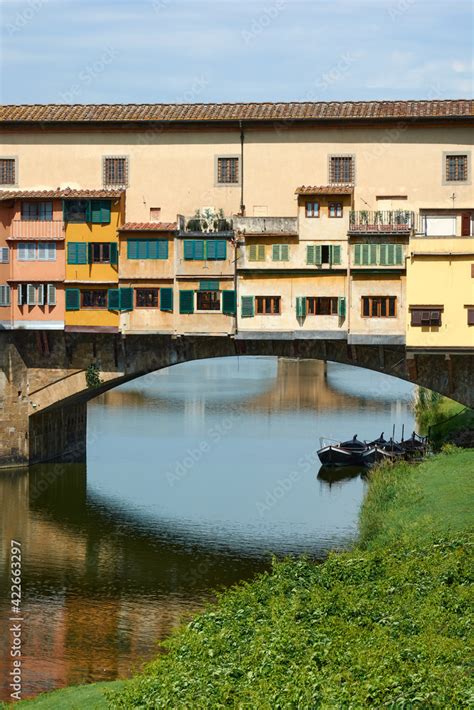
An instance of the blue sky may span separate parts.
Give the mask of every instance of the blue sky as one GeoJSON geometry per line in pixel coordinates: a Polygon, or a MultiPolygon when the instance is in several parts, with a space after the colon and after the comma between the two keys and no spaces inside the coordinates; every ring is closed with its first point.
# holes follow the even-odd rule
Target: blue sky
{"type": "Polygon", "coordinates": [[[2,103],[103,103],[325,100],[349,100],[471,97],[473,93],[473,0],[155,0],[0,0],[2,31],[0,50],[1,73],[0,96],[2,103]]]}

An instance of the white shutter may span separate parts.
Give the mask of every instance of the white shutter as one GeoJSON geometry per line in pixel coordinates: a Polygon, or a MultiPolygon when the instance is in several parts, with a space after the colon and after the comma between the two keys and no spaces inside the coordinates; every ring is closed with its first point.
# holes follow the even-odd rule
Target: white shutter
{"type": "Polygon", "coordinates": [[[3,263],[8,263],[9,261],[9,248],[7,247],[2,247],[0,250],[0,262],[3,263]]]}
{"type": "Polygon", "coordinates": [[[48,305],[52,306],[56,305],[56,286],[53,284],[48,284],[47,287],[47,301],[48,305]]]}
{"type": "Polygon", "coordinates": [[[39,305],[44,305],[44,297],[45,295],[44,284],[41,284],[36,287],[37,291],[37,296],[36,303],[39,305]]]}
{"type": "Polygon", "coordinates": [[[27,299],[26,301],[27,305],[35,305],[36,297],[36,289],[34,285],[28,283],[27,288],[27,299]]]}
{"type": "Polygon", "coordinates": [[[5,286],[0,286],[0,307],[5,307],[10,305],[10,287],[7,285],[3,285],[5,286]]]}
{"type": "Polygon", "coordinates": [[[23,305],[23,293],[22,286],[20,283],[17,287],[17,296],[18,306],[23,305]]]}
{"type": "Polygon", "coordinates": [[[38,259],[44,261],[56,261],[56,244],[53,242],[39,242],[38,247],[38,259]]]}

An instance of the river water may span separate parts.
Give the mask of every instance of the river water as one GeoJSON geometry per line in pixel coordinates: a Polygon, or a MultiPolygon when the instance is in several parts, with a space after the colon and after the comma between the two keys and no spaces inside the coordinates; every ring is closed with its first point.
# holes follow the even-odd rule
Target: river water
{"type": "Polygon", "coordinates": [[[88,465],[47,464],[20,471],[0,472],[1,554],[0,601],[0,699],[9,698],[10,646],[10,540],[22,543],[22,697],[67,685],[124,677],[158,652],[158,641],[208,602],[218,591],[269,568],[272,555],[305,554],[320,560],[329,550],[347,547],[357,534],[357,518],[366,483],[357,471],[331,476],[321,470],[315,454],[321,437],[369,439],[405,426],[406,434],[413,429],[411,384],[355,367],[317,362],[242,357],[186,363],[149,375],[99,397],[88,406],[88,465]]]}

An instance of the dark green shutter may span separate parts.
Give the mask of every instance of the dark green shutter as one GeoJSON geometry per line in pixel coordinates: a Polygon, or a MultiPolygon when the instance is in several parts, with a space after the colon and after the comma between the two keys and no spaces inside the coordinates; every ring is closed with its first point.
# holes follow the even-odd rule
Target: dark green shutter
{"type": "Polygon", "coordinates": [[[102,217],[101,210],[102,200],[91,200],[90,214],[91,222],[95,224],[102,223],[102,217]]]}
{"type": "Polygon", "coordinates": [[[93,249],[93,243],[88,243],[87,246],[87,259],[89,264],[92,264],[93,254],[92,255],[93,249]]]}
{"type": "Polygon", "coordinates": [[[241,315],[243,318],[248,317],[254,317],[254,296],[241,296],[241,315]]]}
{"type": "Polygon", "coordinates": [[[387,247],[387,265],[394,265],[395,263],[395,245],[393,244],[388,244],[387,247]]]}
{"type": "Polygon", "coordinates": [[[206,259],[210,260],[214,260],[216,259],[217,249],[217,245],[216,241],[207,240],[206,243],[206,259]]]}
{"type": "Polygon", "coordinates": [[[363,244],[362,247],[362,264],[365,265],[369,265],[369,259],[370,255],[369,244],[363,244]]]}
{"type": "Polygon", "coordinates": [[[272,245],[272,260],[275,261],[279,261],[280,259],[280,245],[276,244],[272,245]]]}
{"type": "Polygon", "coordinates": [[[149,239],[151,240],[147,240],[147,259],[151,259],[155,260],[158,259],[158,240],[154,239],[149,239]]]}
{"type": "Polygon", "coordinates": [[[219,290],[219,281],[211,280],[207,280],[203,281],[200,281],[199,290],[202,291],[215,291],[219,290]]]}
{"type": "Polygon", "coordinates": [[[184,258],[184,259],[189,260],[195,259],[194,258],[194,242],[191,240],[184,240],[183,252],[184,258]]]}
{"type": "Polygon", "coordinates": [[[283,244],[281,245],[280,246],[280,260],[283,261],[289,261],[289,245],[287,244],[283,244]]]}
{"type": "Polygon", "coordinates": [[[218,260],[225,260],[226,258],[227,244],[226,240],[217,240],[216,245],[216,257],[214,257],[218,260]]]}
{"type": "Polygon", "coordinates": [[[109,224],[111,220],[111,200],[102,200],[100,210],[101,208],[101,224],[109,224]]]}
{"type": "Polygon", "coordinates": [[[157,240],[157,258],[160,259],[168,259],[168,240],[166,239],[159,239],[161,240],[157,240]]]}
{"type": "Polygon", "coordinates": [[[127,255],[128,259],[138,259],[138,244],[136,239],[129,239],[131,240],[127,240],[127,255]]]}
{"type": "Polygon", "coordinates": [[[121,311],[128,311],[133,310],[133,288],[119,288],[119,303],[121,311]]]}
{"type": "Polygon", "coordinates": [[[179,294],[180,300],[180,314],[192,314],[194,311],[194,290],[180,290],[179,294]]]}
{"type": "Polygon", "coordinates": [[[306,256],[306,260],[308,265],[309,264],[313,265],[316,263],[315,260],[315,245],[307,245],[306,256]]]}
{"type": "Polygon", "coordinates": [[[257,260],[260,261],[265,261],[265,245],[261,244],[263,245],[257,245],[257,260]]]}
{"type": "Polygon", "coordinates": [[[386,265],[387,263],[387,245],[383,244],[379,245],[379,261],[380,265],[386,265]]]}
{"type": "Polygon", "coordinates": [[[67,264],[73,264],[82,265],[88,263],[88,244],[84,242],[69,242],[68,245],[68,259],[67,264]]]}
{"type": "Polygon", "coordinates": [[[117,243],[111,243],[110,246],[110,262],[113,266],[118,264],[118,247],[117,243]]]}
{"type": "Polygon", "coordinates": [[[306,317],[306,297],[302,296],[300,296],[296,298],[296,313],[297,317],[302,318],[306,317]]]}
{"type": "Polygon", "coordinates": [[[160,310],[165,311],[172,312],[173,308],[173,289],[169,287],[164,288],[160,288],[160,310]]]}
{"type": "Polygon", "coordinates": [[[205,260],[204,245],[205,244],[203,240],[195,240],[193,244],[193,256],[194,260],[205,260]]]}
{"type": "Polygon", "coordinates": [[[90,223],[91,221],[91,202],[92,201],[88,200],[86,202],[86,222],[90,223]]]}
{"type": "Polygon", "coordinates": [[[369,253],[369,261],[370,265],[376,265],[378,262],[378,245],[374,244],[370,244],[369,253]]]}
{"type": "Polygon", "coordinates": [[[67,263],[70,264],[74,264],[74,265],[78,263],[77,258],[77,243],[73,242],[67,244],[67,263]]]}
{"type": "Polygon", "coordinates": [[[346,314],[346,298],[344,297],[339,297],[338,300],[338,313],[339,317],[344,318],[345,318],[346,314]]]}
{"type": "Polygon", "coordinates": [[[66,311],[75,311],[80,309],[80,290],[72,288],[67,288],[65,292],[65,299],[66,311]]]}
{"type": "Polygon", "coordinates": [[[143,260],[148,258],[148,251],[147,240],[143,239],[139,239],[141,240],[137,240],[138,258],[138,259],[143,260]]]}
{"type": "Polygon", "coordinates": [[[222,292],[222,303],[223,313],[227,315],[235,315],[236,311],[236,292],[233,290],[226,290],[222,292]]]}
{"type": "Polygon", "coordinates": [[[361,256],[362,258],[361,249],[362,245],[360,244],[355,244],[354,247],[354,264],[357,265],[361,265],[361,256]]]}
{"type": "Polygon", "coordinates": [[[108,310],[114,310],[118,311],[120,308],[120,296],[119,289],[108,289],[108,297],[107,302],[108,306],[108,310]]]}

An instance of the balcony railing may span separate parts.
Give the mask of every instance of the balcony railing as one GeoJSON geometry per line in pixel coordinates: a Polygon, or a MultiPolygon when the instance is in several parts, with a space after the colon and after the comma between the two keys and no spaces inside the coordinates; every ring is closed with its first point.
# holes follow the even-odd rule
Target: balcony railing
{"type": "Polygon", "coordinates": [[[416,225],[415,213],[411,211],[400,210],[390,211],[350,211],[348,233],[365,234],[409,234],[415,229],[416,225]]]}
{"type": "Polygon", "coordinates": [[[232,218],[223,217],[219,215],[211,214],[206,216],[190,216],[178,215],[178,233],[182,236],[198,236],[207,234],[225,236],[233,236],[233,222],[232,218]]]}
{"type": "Polygon", "coordinates": [[[45,240],[59,240],[64,239],[65,234],[64,229],[64,224],[63,220],[37,221],[33,221],[17,219],[12,221],[9,239],[26,240],[30,239],[45,240]]]}
{"type": "Polygon", "coordinates": [[[233,218],[234,231],[249,235],[264,235],[266,234],[270,236],[287,235],[293,236],[298,234],[298,225],[296,217],[239,217],[233,218]]]}

